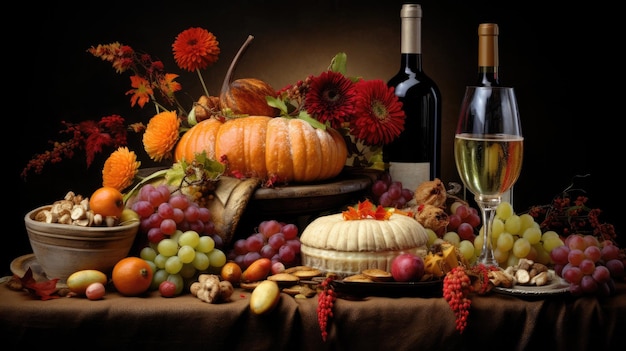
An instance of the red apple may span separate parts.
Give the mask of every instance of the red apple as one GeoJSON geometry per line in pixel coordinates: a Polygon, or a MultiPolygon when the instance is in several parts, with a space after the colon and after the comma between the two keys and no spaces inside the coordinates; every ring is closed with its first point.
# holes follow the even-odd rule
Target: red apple
{"type": "Polygon", "coordinates": [[[398,282],[419,281],[424,274],[424,262],[422,257],[420,256],[409,253],[399,254],[392,262],[391,271],[393,279],[398,282]]]}

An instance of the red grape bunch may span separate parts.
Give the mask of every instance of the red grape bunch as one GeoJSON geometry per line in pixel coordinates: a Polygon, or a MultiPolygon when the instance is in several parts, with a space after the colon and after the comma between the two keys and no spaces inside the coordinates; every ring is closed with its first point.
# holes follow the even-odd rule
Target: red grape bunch
{"type": "Polygon", "coordinates": [[[481,219],[478,210],[457,200],[450,207],[451,214],[448,216],[449,221],[447,229],[449,231],[456,232],[462,240],[469,240],[473,241],[481,225],[481,219]]]}
{"type": "Polygon", "coordinates": [[[393,181],[389,173],[385,171],[372,185],[371,190],[373,197],[373,202],[384,207],[394,207],[400,209],[406,207],[407,203],[413,199],[414,192],[407,188],[403,188],[402,182],[397,181],[393,181]]]}
{"type": "Polygon", "coordinates": [[[256,232],[244,239],[239,239],[234,242],[233,248],[229,253],[228,258],[236,263],[244,270],[253,262],[260,258],[269,258],[272,262],[272,269],[274,273],[282,270],[276,267],[280,265],[282,269],[300,264],[300,250],[299,229],[295,224],[287,223],[282,223],[276,220],[267,220],[260,223],[256,232]]]}
{"type": "Polygon", "coordinates": [[[192,201],[190,197],[179,192],[172,194],[168,186],[163,184],[155,186],[151,184],[145,184],[140,190],[131,207],[140,217],[140,232],[146,235],[149,243],[157,244],[162,240],[171,236],[178,231],[183,232],[192,230],[201,235],[211,236],[215,241],[215,247],[222,247],[222,238],[215,233],[215,226],[212,220],[212,214],[208,208],[203,207],[192,201]]]}
{"type": "Polygon", "coordinates": [[[555,272],[570,284],[570,291],[573,295],[596,294],[603,296],[611,295],[615,290],[614,279],[622,279],[625,275],[624,262],[619,258],[620,250],[611,240],[599,241],[595,236],[591,235],[572,234],[565,238],[564,245],[556,247],[549,254],[555,265],[555,272]]]}

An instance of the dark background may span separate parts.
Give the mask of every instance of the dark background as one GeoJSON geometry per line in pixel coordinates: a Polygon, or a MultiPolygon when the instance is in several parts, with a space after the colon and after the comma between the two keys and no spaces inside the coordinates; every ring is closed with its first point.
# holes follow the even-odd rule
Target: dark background
{"type": "MultiPolygon", "coordinates": [[[[5,65],[5,72],[14,77],[4,106],[19,102],[5,118],[12,120],[11,140],[18,139],[18,146],[4,142],[8,152],[18,151],[17,162],[11,162],[9,190],[17,187],[18,206],[11,203],[0,262],[3,272],[9,273],[9,264],[16,256],[32,253],[22,219],[27,211],[62,198],[68,190],[88,195],[101,184],[101,167],[111,149],[96,159],[91,168],[87,168],[82,152],[71,160],[47,168],[43,174],[22,179],[19,174],[32,156],[49,149],[48,140],[59,139],[60,120],[78,122],[118,113],[130,121],[146,121],[155,111],[150,108],[130,108],[129,97],[123,94],[130,89],[129,74],[118,75],[109,64],[87,53],[88,47],[118,41],[162,59],[168,71],[179,74],[184,91],[189,94],[189,104],[202,93],[197,74],[179,70],[174,62],[171,47],[177,34],[190,27],[199,26],[213,32],[220,43],[221,53],[218,63],[202,72],[210,93],[216,96],[231,59],[249,34],[256,37],[238,65],[235,78],[253,77],[265,80],[277,89],[312,74],[321,74],[336,53],[343,51],[348,54],[348,74],[387,80],[399,69],[401,1],[242,1],[205,1],[113,1],[70,6],[54,2],[18,11],[20,25],[11,29],[5,56],[13,65],[5,65]]],[[[624,158],[618,145],[617,120],[622,117],[616,96],[623,76],[619,46],[623,40],[617,37],[616,6],[595,2],[585,7],[562,7],[552,3],[527,1],[422,1],[423,14],[422,29],[424,69],[438,84],[443,98],[443,181],[458,181],[452,150],[458,108],[465,86],[474,82],[477,69],[477,26],[483,22],[497,22],[500,28],[501,81],[516,88],[525,138],[525,152],[522,174],[515,187],[515,212],[522,212],[532,205],[547,204],[579,174],[591,174],[583,185],[589,193],[592,206],[603,209],[606,220],[615,224],[620,236],[622,225],[617,219],[624,206],[616,201],[621,194],[621,178],[617,170],[624,158]]],[[[131,146],[140,156],[143,152],[137,139],[131,146]]],[[[154,165],[142,156],[143,166],[154,165]]]]}

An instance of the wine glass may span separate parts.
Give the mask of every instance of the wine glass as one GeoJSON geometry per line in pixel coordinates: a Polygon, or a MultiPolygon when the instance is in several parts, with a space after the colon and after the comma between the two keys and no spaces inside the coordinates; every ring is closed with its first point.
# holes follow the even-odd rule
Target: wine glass
{"type": "Polygon", "coordinates": [[[461,106],[459,118],[455,136],[454,151],[456,166],[462,181],[467,189],[475,195],[475,200],[481,211],[483,224],[482,237],[482,250],[475,263],[487,266],[499,266],[494,255],[492,241],[492,227],[496,209],[500,203],[502,194],[508,191],[518,179],[522,167],[523,151],[523,139],[519,114],[515,93],[513,87],[489,87],[467,86],[461,106]]]}

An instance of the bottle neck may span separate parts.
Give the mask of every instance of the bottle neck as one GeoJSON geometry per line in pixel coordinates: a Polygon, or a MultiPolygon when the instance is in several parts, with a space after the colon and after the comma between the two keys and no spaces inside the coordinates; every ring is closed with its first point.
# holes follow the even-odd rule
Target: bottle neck
{"type": "Polygon", "coordinates": [[[498,72],[497,67],[491,67],[479,67],[478,77],[477,82],[479,86],[499,86],[500,84],[498,72]]]}
{"type": "Polygon", "coordinates": [[[497,24],[491,23],[484,23],[479,25],[478,32],[478,85],[485,86],[495,86],[500,85],[499,78],[499,64],[498,41],[499,30],[497,24]]]}
{"type": "Polygon", "coordinates": [[[421,9],[420,5],[412,4],[404,4],[401,13],[401,54],[421,54],[421,9]]]}
{"type": "Polygon", "coordinates": [[[407,73],[407,71],[412,72],[422,72],[422,54],[412,53],[401,53],[401,63],[400,67],[407,73]]]}

